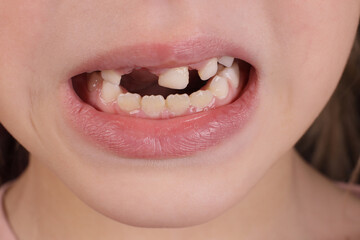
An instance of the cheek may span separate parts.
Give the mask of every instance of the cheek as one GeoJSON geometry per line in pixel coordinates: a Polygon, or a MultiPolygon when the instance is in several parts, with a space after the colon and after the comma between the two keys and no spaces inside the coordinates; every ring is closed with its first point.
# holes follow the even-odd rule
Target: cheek
{"type": "Polygon", "coordinates": [[[257,134],[254,142],[262,151],[257,152],[256,146],[252,149],[255,153],[256,159],[268,165],[270,161],[275,162],[279,156],[292,147],[320,113],[336,87],[351,49],[359,18],[358,2],[352,1],[345,2],[333,1],[307,1],[296,5],[294,1],[269,1],[264,3],[264,9],[272,9],[268,22],[269,30],[268,38],[270,38],[268,48],[263,54],[264,63],[259,73],[262,86],[260,96],[262,96],[257,125],[257,134]]]}
{"type": "Polygon", "coordinates": [[[273,80],[266,83],[273,94],[271,104],[276,104],[281,112],[278,116],[284,116],[289,125],[294,123],[307,125],[311,123],[326,103],[334,90],[340,78],[352,45],[357,26],[359,14],[358,1],[350,1],[342,2],[334,0],[327,1],[307,1],[299,3],[295,1],[272,1],[274,11],[271,18],[273,22],[270,26],[277,26],[273,30],[277,45],[274,49],[279,49],[274,54],[274,61],[268,65],[271,69],[267,69],[268,78],[273,80]],[[284,14],[285,10],[289,14],[284,14]]]}
{"type": "Polygon", "coordinates": [[[44,31],[47,26],[51,24],[51,11],[50,6],[54,7],[54,1],[47,2],[38,0],[34,1],[17,0],[13,1],[6,1],[6,7],[0,7],[0,17],[6,20],[6,24],[0,24],[0,31],[6,34],[0,34],[0,66],[1,70],[0,79],[0,122],[24,145],[29,149],[39,145],[38,133],[34,124],[36,122],[33,118],[36,114],[43,113],[37,105],[40,103],[44,105],[48,102],[51,95],[51,89],[43,89],[50,84],[43,84],[52,77],[48,72],[52,69],[46,66],[52,66],[50,63],[56,59],[53,54],[47,54],[51,48],[52,42],[49,38],[49,33],[44,31]]]}

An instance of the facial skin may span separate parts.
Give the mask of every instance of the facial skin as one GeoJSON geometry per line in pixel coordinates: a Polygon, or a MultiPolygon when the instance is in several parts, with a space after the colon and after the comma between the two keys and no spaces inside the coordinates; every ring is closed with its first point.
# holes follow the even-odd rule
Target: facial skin
{"type": "Polygon", "coordinates": [[[0,17],[7,20],[0,23],[0,67],[0,122],[31,152],[31,159],[52,174],[39,174],[38,178],[53,174],[86,204],[100,213],[121,223],[145,227],[183,227],[204,223],[217,217],[241,201],[269,170],[282,159],[289,159],[291,148],[319,114],[336,87],[351,49],[359,18],[360,0],[268,1],[173,1],[63,1],[18,0],[0,2],[0,17]],[[139,164],[119,161],[119,157],[95,147],[78,136],[65,121],[61,107],[61,87],[68,82],[69,74],[88,59],[112,49],[142,43],[168,43],[204,35],[221,36],[249,49],[259,78],[258,106],[254,115],[246,127],[219,145],[208,150],[183,159],[168,159],[161,162],[143,161],[139,164]]]}

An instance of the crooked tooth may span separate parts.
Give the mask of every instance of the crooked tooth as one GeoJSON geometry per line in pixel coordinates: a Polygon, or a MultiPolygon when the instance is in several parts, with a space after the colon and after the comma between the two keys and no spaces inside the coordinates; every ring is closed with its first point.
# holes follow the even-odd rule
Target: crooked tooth
{"type": "Polygon", "coordinates": [[[177,68],[173,68],[166,71],[159,76],[158,83],[161,86],[173,89],[185,89],[189,82],[189,74],[188,67],[179,67],[177,68]]]}
{"type": "Polygon", "coordinates": [[[166,105],[169,110],[177,116],[182,114],[186,112],[188,109],[190,105],[190,97],[186,94],[180,94],[182,95],[176,94],[170,94],[166,99],[166,105]]]}
{"type": "Polygon", "coordinates": [[[222,57],[217,61],[221,64],[227,67],[231,67],[234,61],[234,58],[229,56],[224,56],[222,57]]]}
{"type": "Polygon", "coordinates": [[[141,100],[141,108],[148,116],[153,117],[159,117],[161,113],[165,108],[165,100],[163,96],[159,95],[154,96],[154,95],[149,96],[145,95],[147,96],[143,96],[141,100]]]}
{"type": "Polygon", "coordinates": [[[198,73],[201,79],[203,80],[207,80],[214,76],[217,72],[218,66],[217,61],[218,63],[217,58],[212,58],[206,62],[204,66],[199,69],[198,68],[198,73]]]}
{"type": "Polygon", "coordinates": [[[239,86],[240,77],[240,73],[238,64],[235,62],[234,62],[231,67],[228,67],[224,69],[220,72],[219,71],[218,76],[224,77],[227,78],[233,87],[236,88],[239,86]]]}
{"type": "Polygon", "coordinates": [[[222,99],[226,98],[229,92],[229,85],[227,79],[223,77],[219,76],[215,76],[210,82],[209,87],[208,85],[208,90],[210,90],[212,94],[218,98],[218,99],[222,99]]]}
{"type": "Polygon", "coordinates": [[[121,110],[128,112],[131,112],[140,109],[141,105],[141,96],[138,94],[128,93],[124,93],[126,94],[120,94],[118,97],[118,105],[121,110]]]}
{"type": "Polygon", "coordinates": [[[198,90],[190,95],[190,97],[191,105],[197,108],[197,109],[201,109],[210,105],[213,99],[213,94],[208,90],[198,90]]]}
{"type": "Polygon", "coordinates": [[[112,70],[103,70],[102,72],[101,70],[101,75],[104,80],[111,83],[115,85],[119,85],[121,80],[122,75],[116,71],[112,70]]]}
{"type": "Polygon", "coordinates": [[[107,103],[109,103],[115,100],[121,92],[120,87],[109,82],[103,81],[102,85],[101,94],[101,98],[107,103]]]}
{"type": "Polygon", "coordinates": [[[90,92],[92,92],[96,90],[99,85],[102,81],[102,79],[99,73],[98,72],[95,72],[88,74],[88,78],[87,87],[90,92]]]}

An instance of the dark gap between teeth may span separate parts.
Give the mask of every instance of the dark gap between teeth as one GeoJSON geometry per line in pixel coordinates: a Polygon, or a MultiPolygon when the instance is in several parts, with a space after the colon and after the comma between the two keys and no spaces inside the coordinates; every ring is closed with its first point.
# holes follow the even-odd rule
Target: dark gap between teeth
{"type": "Polygon", "coordinates": [[[163,87],[158,85],[158,77],[145,69],[141,69],[139,70],[135,70],[128,74],[122,76],[121,83],[120,85],[128,91],[132,93],[137,93],[142,96],[147,95],[162,95],[165,99],[168,95],[177,93],[180,94],[187,93],[189,95],[203,87],[207,81],[203,81],[200,79],[196,70],[189,70],[189,82],[188,86],[184,89],[179,90],[163,87]]]}
{"type": "MultiPolygon", "coordinates": [[[[189,95],[194,92],[202,88],[208,81],[201,80],[198,74],[197,70],[189,70],[189,82],[188,86],[184,89],[180,90],[171,89],[159,86],[157,82],[158,82],[158,77],[145,69],[137,69],[128,74],[122,76],[121,83],[120,85],[128,91],[132,93],[137,93],[142,96],[147,95],[161,95],[165,98],[171,94],[181,94],[185,93],[189,95]]],[[[72,82],[73,88],[75,92],[84,102],[88,103],[89,101],[88,96],[89,98],[88,92],[86,86],[88,75],[87,73],[83,73],[72,77],[72,82]]],[[[252,65],[239,59],[235,59],[238,63],[241,70],[239,71],[244,71],[246,68],[247,76],[244,85],[238,96],[234,100],[238,99],[246,89],[249,80],[249,76],[252,66],[252,65]]]]}

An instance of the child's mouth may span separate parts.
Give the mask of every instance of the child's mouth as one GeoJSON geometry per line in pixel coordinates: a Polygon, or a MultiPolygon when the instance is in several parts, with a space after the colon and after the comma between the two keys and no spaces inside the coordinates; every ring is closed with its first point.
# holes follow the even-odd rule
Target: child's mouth
{"type": "Polygon", "coordinates": [[[158,69],[154,68],[150,69],[142,68],[95,71],[78,75],[73,78],[73,83],[74,89],[78,95],[82,100],[100,111],[110,113],[126,116],[145,118],[162,119],[183,116],[213,109],[231,103],[239,97],[248,80],[250,65],[243,61],[226,56],[227,57],[214,58],[191,65],[164,69],[158,69]]]}
{"type": "Polygon", "coordinates": [[[194,40],[169,44],[153,44],[139,45],[115,50],[103,57],[91,59],[72,74],[74,75],[62,89],[62,98],[65,115],[69,124],[82,139],[96,147],[123,158],[157,159],[183,158],[208,149],[221,143],[235,134],[239,134],[241,129],[245,127],[252,116],[257,105],[258,79],[257,71],[253,64],[247,61],[249,55],[244,50],[211,38],[200,38],[194,40]]]}

